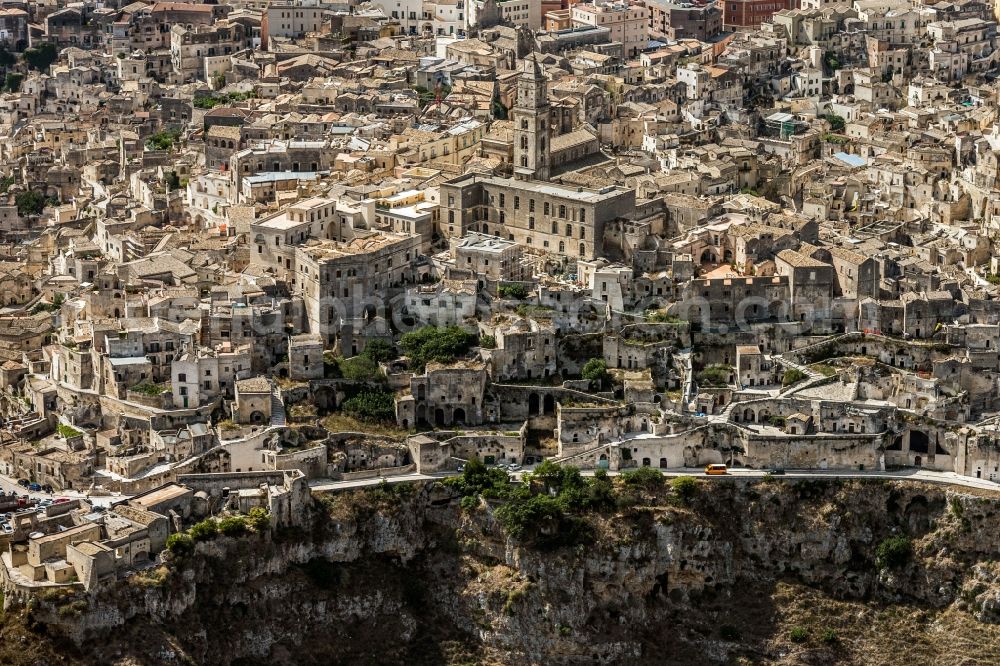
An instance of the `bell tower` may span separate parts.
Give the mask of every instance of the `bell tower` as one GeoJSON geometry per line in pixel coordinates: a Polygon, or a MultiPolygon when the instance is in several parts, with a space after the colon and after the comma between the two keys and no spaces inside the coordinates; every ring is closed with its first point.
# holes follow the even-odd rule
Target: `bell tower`
{"type": "Polygon", "coordinates": [[[514,126],[514,173],[516,178],[523,180],[548,180],[550,172],[549,119],[549,105],[547,97],[547,82],[533,53],[524,59],[517,85],[516,98],[512,115],[514,126]]]}

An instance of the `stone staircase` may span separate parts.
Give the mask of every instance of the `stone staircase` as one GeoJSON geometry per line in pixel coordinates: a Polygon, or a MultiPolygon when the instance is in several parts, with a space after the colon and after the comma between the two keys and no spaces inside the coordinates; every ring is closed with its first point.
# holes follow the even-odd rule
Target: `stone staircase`
{"type": "Polygon", "coordinates": [[[281,396],[280,391],[276,385],[272,385],[271,390],[271,426],[286,426],[286,420],[285,407],[281,396]]]}

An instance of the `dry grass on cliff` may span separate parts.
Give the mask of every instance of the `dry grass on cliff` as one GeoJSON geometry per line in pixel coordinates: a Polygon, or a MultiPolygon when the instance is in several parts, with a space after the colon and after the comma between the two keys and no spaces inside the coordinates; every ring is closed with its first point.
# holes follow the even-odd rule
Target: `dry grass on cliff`
{"type": "MultiPolygon", "coordinates": [[[[39,633],[30,630],[27,626],[26,614],[22,612],[3,611],[0,615],[0,663],[4,666],[57,666],[76,666],[86,663],[71,645],[50,637],[46,640],[39,640],[39,633]]],[[[41,631],[45,631],[45,627],[37,627],[41,631]]]]}
{"type": "Polygon", "coordinates": [[[811,588],[799,584],[778,583],[772,597],[778,615],[768,652],[779,656],[777,664],[853,664],[868,666],[992,666],[1000,663],[1000,626],[980,623],[966,613],[953,608],[937,611],[905,605],[879,606],[873,603],[834,600],[811,588]],[[797,628],[805,629],[808,637],[802,642],[793,641],[793,631],[797,628]]]}
{"type": "Polygon", "coordinates": [[[387,423],[371,421],[363,421],[342,413],[338,412],[324,417],[321,421],[322,426],[331,432],[357,432],[388,437],[396,439],[403,439],[413,433],[409,431],[387,423]]]}

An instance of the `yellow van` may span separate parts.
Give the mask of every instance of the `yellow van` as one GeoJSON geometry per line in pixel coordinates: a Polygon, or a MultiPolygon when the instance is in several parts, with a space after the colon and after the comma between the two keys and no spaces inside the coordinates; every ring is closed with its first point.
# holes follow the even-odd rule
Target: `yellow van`
{"type": "Polygon", "coordinates": [[[727,466],[724,464],[710,464],[705,467],[705,475],[727,475],[727,466]]]}

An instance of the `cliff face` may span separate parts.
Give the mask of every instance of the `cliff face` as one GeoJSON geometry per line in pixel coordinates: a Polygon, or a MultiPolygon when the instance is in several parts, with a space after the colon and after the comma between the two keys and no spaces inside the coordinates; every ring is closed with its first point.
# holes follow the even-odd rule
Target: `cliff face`
{"type": "Polygon", "coordinates": [[[27,624],[68,661],[109,664],[308,664],[369,663],[636,664],[786,663],[956,663],[965,658],[1000,663],[1000,553],[1000,535],[995,528],[1000,499],[956,494],[928,485],[881,482],[748,482],[704,482],[688,506],[664,490],[611,514],[587,516],[595,538],[571,546],[547,547],[508,539],[486,503],[464,510],[441,484],[340,495],[321,507],[310,530],[198,543],[196,554],[128,580],[87,600],[55,598],[31,605],[27,624]],[[896,543],[896,554],[887,552],[885,542],[896,543]]]}

